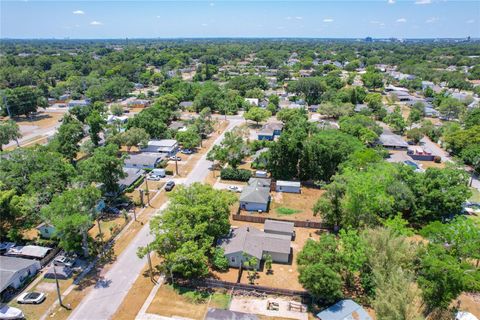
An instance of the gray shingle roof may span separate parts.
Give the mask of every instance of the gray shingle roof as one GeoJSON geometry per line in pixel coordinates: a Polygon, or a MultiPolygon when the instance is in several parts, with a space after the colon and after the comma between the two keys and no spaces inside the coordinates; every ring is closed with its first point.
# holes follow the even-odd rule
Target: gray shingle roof
{"type": "Polygon", "coordinates": [[[259,187],[264,187],[269,188],[271,184],[271,179],[265,178],[250,178],[248,182],[249,187],[250,186],[259,187]]]}
{"type": "Polygon", "coordinates": [[[270,198],[270,188],[264,187],[248,186],[243,189],[241,194],[240,197],[240,201],[243,202],[248,202],[266,204],[269,202],[270,198]]]}
{"type": "Polygon", "coordinates": [[[255,315],[246,313],[227,310],[211,308],[209,308],[204,320],[258,320],[258,317],[255,315]]]}
{"type": "Polygon", "coordinates": [[[383,146],[392,147],[408,147],[408,145],[399,135],[391,134],[381,134],[379,138],[379,140],[383,146]]]}
{"type": "Polygon", "coordinates": [[[242,228],[233,229],[228,237],[220,240],[219,245],[224,249],[225,254],[229,254],[239,252],[243,252],[260,260],[262,259],[264,251],[279,253],[290,253],[290,243],[291,241],[289,236],[269,234],[252,227],[240,227],[242,228]]]}
{"type": "Polygon", "coordinates": [[[294,223],[292,222],[281,221],[273,220],[266,220],[264,226],[264,231],[266,232],[271,231],[275,231],[289,233],[293,233],[294,229],[294,223]]]}

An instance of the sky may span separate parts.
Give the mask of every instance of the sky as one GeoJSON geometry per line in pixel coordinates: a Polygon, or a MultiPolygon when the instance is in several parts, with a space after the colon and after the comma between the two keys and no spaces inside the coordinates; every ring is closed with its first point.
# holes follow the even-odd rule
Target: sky
{"type": "Polygon", "coordinates": [[[0,38],[55,38],[59,39],[128,38],[255,37],[359,38],[370,36],[376,38],[461,38],[469,36],[476,38],[480,38],[480,1],[440,0],[340,0],[332,1],[320,0],[300,1],[296,0],[284,1],[227,0],[195,1],[140,1],[88,0],[78,1],[0,0],[0,38]]]}

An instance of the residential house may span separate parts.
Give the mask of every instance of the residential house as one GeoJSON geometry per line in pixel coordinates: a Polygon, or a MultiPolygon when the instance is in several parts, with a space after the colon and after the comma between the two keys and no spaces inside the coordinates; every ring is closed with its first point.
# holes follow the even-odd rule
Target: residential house
{"type": "Polygon", "coordinates": [[[169,129],[177,131],[183,131],[183,129],[186,129],[184,122],[180,121],[172,121],[168,127],[169,129]]]}
{"type": "Polygon", "coordinates": [[[356,104],[354,110],[354,111],[358,113],[360,112],[364,112],[369,111],[369,108],[367,104],[356,104]]]}
{"type": "Polygon", "coordinates": [[[91,104],[89,99],[84,99],[82,100],[70,100],[68,104],[68,108],[79,107],[85,107],[91,104]]]}
{"type": "Polygon", "coordinates": [[[260,140],[264,140],[273,141],[275,137],[280,135],[283,128],[283,123],[271,122],[273,123],[268,123],[263,126],[260,130],[257,135],[257,139],[260,140]]]}
{"type": "Polygon", "coordinates": [[[49,279],[53,279],[57,278],[58,279],[65,280],[70,278],[73,272],[71,268],[64,266],[57,266],[53,265],[44,273],[44,278],[49,279]]]}
{"type": "Polygon", "coordinates": [[[264,232],[267,233],[281,235],[287,236],[291,239],[295,238],[294,223],[292,222],[273,220],[267,219],[264,224],[264,232]]]}
{"type": "Polygon", "coordinates": [[[119,123],[124,124],[128,121],[128,117],[126,116],[121,116],[109,115],[106,120],[107,124],[119,123]]]}
{"type": "Polygon", "coordinates": [[[317,112],[319,107],[319,105],[315,105],[317,104],[313,105],[309,105],[308,107],[308,110],[311,112],[317,112]]]}
{"type": "Polygon", "coordinates": [[[185,109],[193,107],[193,101],[183,101],[181,102],[180,102],[179,106],[183,109],[185,109]]]}
{"type": "Polygon", "coordinates": [[[33,259],[40,260],[46,257],[48,253],[52,250],[51,248],[39,246],[31,245],[27,245],[25,246],[16,246],[9,249],[5,254],[5,256],[17,257],[22,258],[33,259]]]}
{"type": "Polygon", "coordinates": [[[124,172],[126,176],[118,181],[119,186],[122,191],[128,188],[132,185],[139,179],[141,178],[142,174],[142,170],[139,168],[123,168],[123,172],[124,172]]]}
{"type": "Polygon", "coordinates": [[[219,245],[224,251],[225,256],[228,260],[230,267],[239,267],[252,257],[257,258],[257,264],[255,268],[259,269],[261,260],[267,255],[271,256],[273,262],[280,263],[289,263],[291,251],[291,240],[289,236],[266,233],[254,227],[249,226],[245,226],[231,230],[228,236],[219,241],[219,245]]]}
{"type": "Polygon", "coordinates": [[[145,99],[141,99],[131,98],[129,99],[127,99],[124,103],[127,107],[132,108],[145,108],[149,106],[150,104],[150,100],[145,99]]]}
{"type": "Polygon", "coordinates": [[[250,186],[259,187],[270,188],[271,186],[271,179],[267,178],[250,178],[248,181],[248,185],[250,186]]]}
{"type": "Polygon", "coordinates": [[[40,235],[40,237],[46,239],[50,239],[54,237],[56,230],[54,226],[50,224],[46,223],[42,223],[36,227],[40,235]]]}
{"type": "Polygon", "coordinates": [[[420,146],[409,146],[408,149],[407,153],[413,160],[424,161],[433,161],[435,157],[431,152],[420,146]]]}
{"type": "Polygon", "coordinates": [[[426,105],[424,108],[424,115],[427,117],[438,117],[440,116],[440,112],[435,109],[430,105],[426,105]]]}
{"type": "Polygon", "coordinates": [[[36,260],[26,259],[15,257],[4,256],[0,256],[0,293],[2,293],[8,288],[17,289],[21,287],[25,280],[32,276],[36,274],[41,267],[40,262],[36,260]]]}
{"type": "Polygon", "coordinates": [[[147,146],[141,149],[142,152],[156,153],[160,153],[164,154],[168,156],[172,156],[176,154],[178,150],[178,144],[177,140],[173,139],[164,139],[160,140],[152,140],[148,141],[147,146]]]}
{"type": "Polygon", "coordinates": [[[372,320],[369,314],[359,305],[352,300],[349,299],[345,300],[341,300],[328,308],[317,314],[317,318],[321,320],[372,320]]]}
{"type": "Polygon", "coordinates": [[[384,147],[388,149],[401,149],[405,150],[408,148],[408,144],[403,140],[401,136],[391,133],[382,133],[379,138],[379,139],[378,143],[384,147]]]}
{"type": "Polygon", "coordinates": [[[254,106],[258,106],[259,104],[259,99],[257,98],[245,98],[245,101],[249,103],[250,105],[254,106]]]}
{"type": "Polygon", "coordinates": [[[152,169],[156,168],[159,163],[163,160],[164,156],[160,155],[157,153],[142,153],[129,155],[129,157],[125,159],[124,164],[125,168],[146,169],[152,169]]]}
{"type": "Polygon", "coordinates": [[[301,186],[300,182],[296,181],[287,181],[277,180],[275,189],[277,192],[296,193],[301,193],[301,186]]]}
{"type": "Polygon", "coordinates": [[[241,193],[239,198],[240,204],[240,209],[248,211],[256,211],[267,212],[268,210],[270,199],[270,188],[266,187],[259,187],[252,185],[244,188],[241,193]]]}

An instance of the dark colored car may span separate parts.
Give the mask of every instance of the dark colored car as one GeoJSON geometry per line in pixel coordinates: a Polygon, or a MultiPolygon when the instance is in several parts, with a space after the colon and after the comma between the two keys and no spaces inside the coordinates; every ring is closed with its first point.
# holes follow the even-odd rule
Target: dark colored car
{"type": "Polygon", "coordinates": [[[104,211],[109,214],[112,214],[117,215],[121,213],[121,211],[117,208],[108,206],[106,207],[105,207],[104,211]]]}
{"type": "Polygon", "coordinates": [[[166,191],[170,191],[174,188],[175,184],[175,182],[170,180],[171,181],[168,181],[165,185],[165,189],[166,191]]]}

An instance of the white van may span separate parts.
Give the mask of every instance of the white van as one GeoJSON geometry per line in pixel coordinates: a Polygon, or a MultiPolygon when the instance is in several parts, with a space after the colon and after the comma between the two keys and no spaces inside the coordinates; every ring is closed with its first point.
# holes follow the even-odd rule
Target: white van
{"type": "Polygon", "coordinates": [[[166,175],[165,169],[153,169],[150,174],[152,176],[165,177],[166,175]]]}

